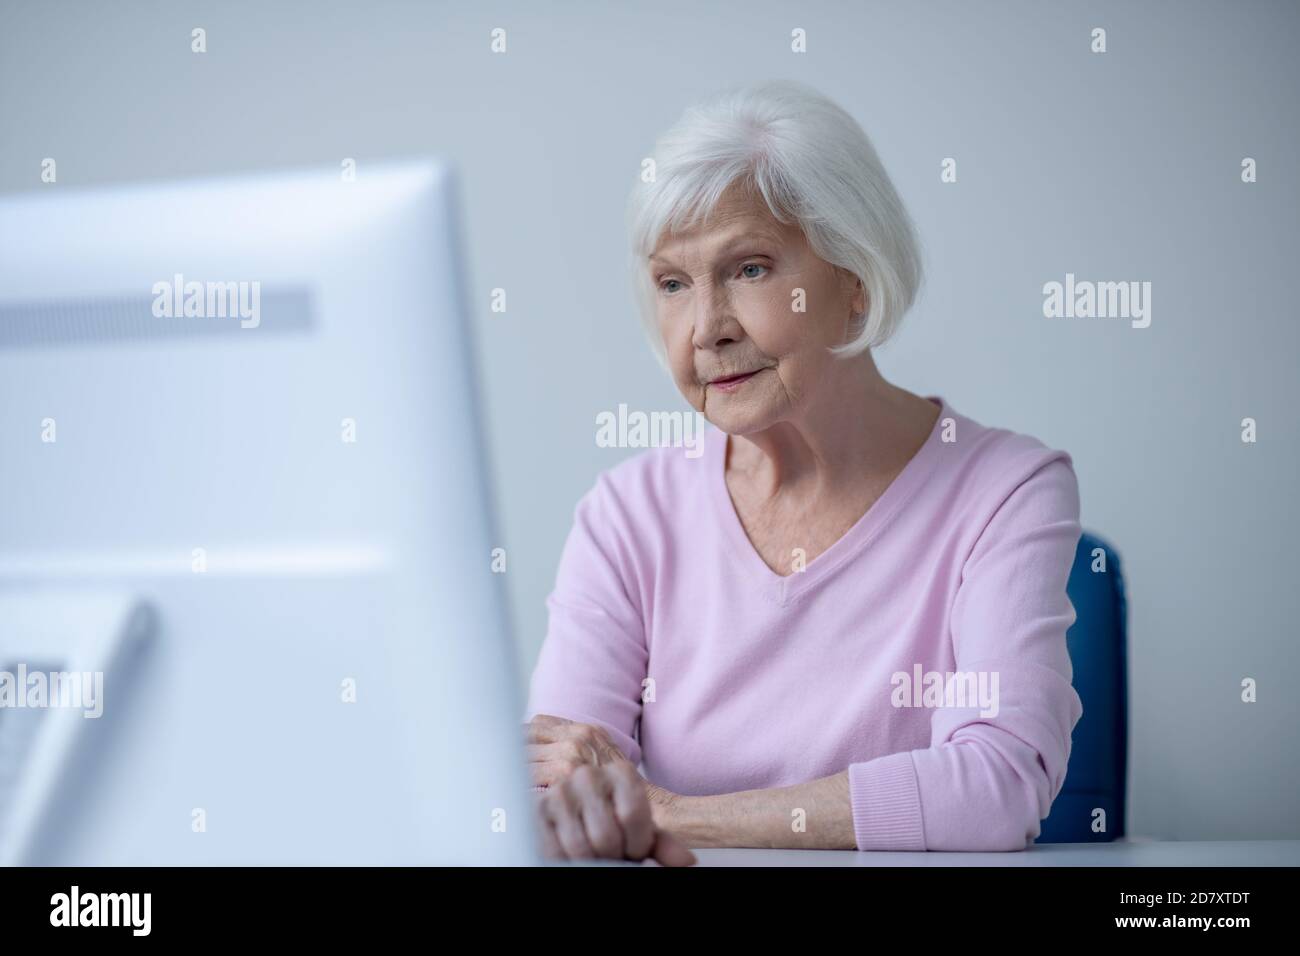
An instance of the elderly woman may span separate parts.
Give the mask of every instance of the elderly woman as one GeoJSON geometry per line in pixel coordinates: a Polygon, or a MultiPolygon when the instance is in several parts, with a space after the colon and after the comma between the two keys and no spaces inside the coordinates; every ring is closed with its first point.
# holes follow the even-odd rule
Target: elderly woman
{"type": "Polygon", "coordinates": [[[657,143],[650,172],[631,197],[630,223],[650,337],[684,397],[710,422],[701,456],[654,448],[607,470],[578,504],[548,606],[550,625],[532,680],[527,713],[529,752],[545,843],[551,855],[694,862],[688,846],[839,848],[867,850],[1021,850],[1036,837],[1065,776],[1073,728],[1082,713],[1064,637],[1075,616],[1065,585],[1080,533],[1078,487],[1069,455],[1027,436],[979,424],[938,395],[919,396],[883,379],[872,358],[915,299],[922,270],[908,214],[863,130],[843,109],[798,83],[778,82],[727,93],[692,109],[657,143]]]}

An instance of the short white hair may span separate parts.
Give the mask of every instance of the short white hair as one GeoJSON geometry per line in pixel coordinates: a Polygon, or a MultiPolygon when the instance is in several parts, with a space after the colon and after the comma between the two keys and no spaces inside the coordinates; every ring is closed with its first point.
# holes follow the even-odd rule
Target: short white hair
{"type": "Polygon", "coordinates": [[[815,89],[794,80],[772,80],[750,86],[730,88],[690,107],[654,144],[652,182],[643,174],[632,190],[627,209],[634,286],[640,315],[660,362],[666,365],[663,341],[657,325],[654,282],[646,263],[666,231],[689,229],[710,214],[732,183],[744,184],[760,194],[779,223],[798,223],[814,252],[828,263],[842,267],[860,279],[867,293],[868,311],[856,317],[857,336],[833,352],[853,355],[887,342],[916,298],[922,279],[921,253],[915,228],[867,135],[849,113],[815,89]]]}

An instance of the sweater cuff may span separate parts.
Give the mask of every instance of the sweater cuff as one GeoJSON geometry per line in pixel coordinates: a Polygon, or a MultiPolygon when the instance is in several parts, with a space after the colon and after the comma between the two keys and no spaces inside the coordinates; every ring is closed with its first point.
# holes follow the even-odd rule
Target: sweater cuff
{"type": "Polygon", "coordinates": [[[849,780],[855,838],[859,850],[886,850],[925,851],[925,843],[918,783],[915,769],[910,751],[904,751],[848,766],[849,780]]]}

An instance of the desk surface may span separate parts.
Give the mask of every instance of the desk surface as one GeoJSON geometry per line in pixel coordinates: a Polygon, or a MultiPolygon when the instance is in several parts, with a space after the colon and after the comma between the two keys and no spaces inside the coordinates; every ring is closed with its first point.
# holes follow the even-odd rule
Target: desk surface
{"type": "Polygon", "coordinates": [[[1021,852],[995,853],[924,852],[878,852],[783,849],[695,849],[700,865],[712,866],[1072,866],[1300,866],[1300,840],[1199,842],[1126,840],[1103,844],[1036,844],[1021,852]]]}

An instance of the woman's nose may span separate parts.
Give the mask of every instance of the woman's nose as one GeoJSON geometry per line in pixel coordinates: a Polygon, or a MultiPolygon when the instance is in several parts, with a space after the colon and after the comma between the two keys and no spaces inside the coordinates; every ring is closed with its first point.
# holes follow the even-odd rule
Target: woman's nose
{"type": "Polygon", "coordinates": [[[715,349],[738,340],[741,334],[740,327],[734,316],[733,311],[723,292],[701,295],[697,308],[693,338],[693,344],[699,349],[715,349]]]}
{"type": "Polygon", "coordinates": [[[716,350],[726,345],[734,343],[738,339],[732,330],[734,325],[727,323],[710,323],[706,325],[697,325],[696,331],[693,337],[693,344],[700,349],[716,350]]]}

